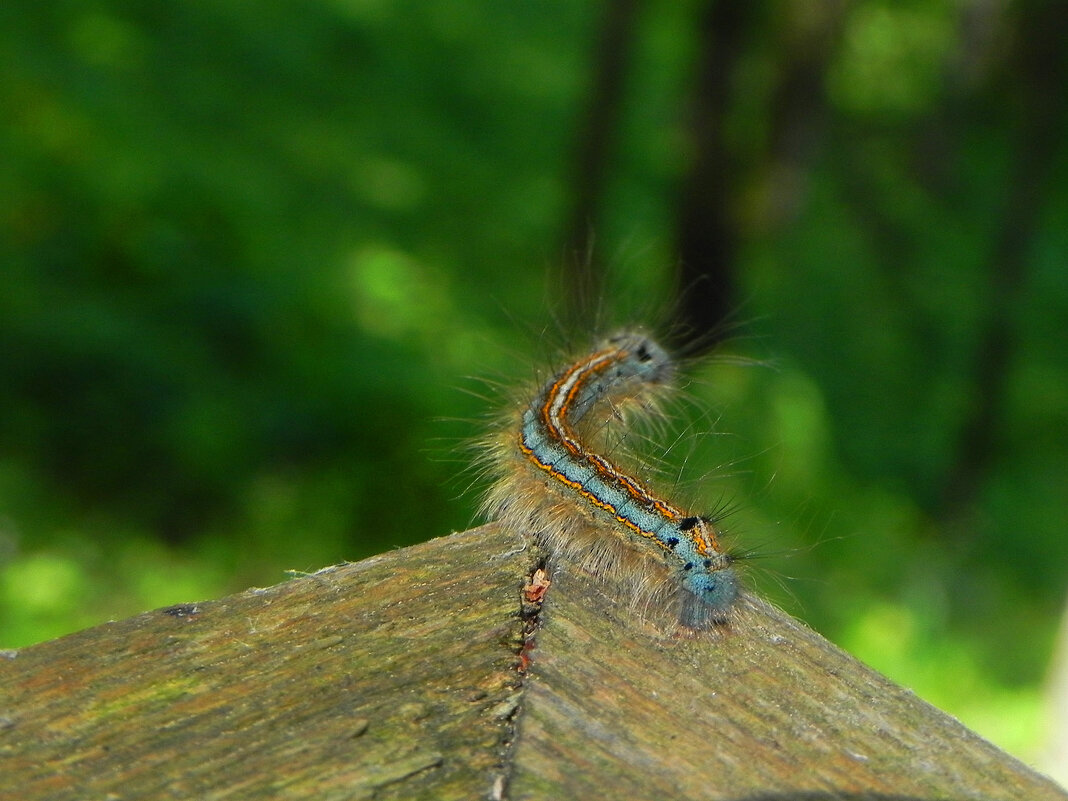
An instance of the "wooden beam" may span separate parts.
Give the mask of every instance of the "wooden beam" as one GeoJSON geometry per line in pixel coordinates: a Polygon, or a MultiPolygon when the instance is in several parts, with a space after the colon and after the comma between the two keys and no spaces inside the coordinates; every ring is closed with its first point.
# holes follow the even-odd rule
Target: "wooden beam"
{"type": "Polygon", "coordinates": [[[556,569],[540,615],[523,602],[523,588],[541,557],[514,534],[492,525],[215,601],[174,606],[0,656],[0,797],[29,801],[96,798],[297,799],[820,799],[1068,799],[1067,793],[779,611],[754,598],[744,598],[730,630],[680,637],[666,612],[639,612],[616,602],[623,591],[573,570],[556,569]]]}

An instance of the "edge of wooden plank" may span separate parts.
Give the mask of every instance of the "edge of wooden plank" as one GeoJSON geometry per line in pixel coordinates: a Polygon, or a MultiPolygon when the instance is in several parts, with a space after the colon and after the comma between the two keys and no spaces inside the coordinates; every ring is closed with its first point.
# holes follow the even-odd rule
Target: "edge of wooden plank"
{"type": "Polygon", "coordinates": [[[618,602],[627,589],[557,566],[540,615],[523,602],[523,588],[542,556],[514,534],[491,525],[214,601],[169,607],[28,648],[0,662],[0,797],[8,789],[27,801],[120,793],[125,800],[173,795],[203,798],[457,798],[528,799],[583,797],[750,799],[1067,799],[1057,786],[856,660],[789,616],[746,595],[730,628],[684,637],[668,612],[638,611],[618,602]]]}

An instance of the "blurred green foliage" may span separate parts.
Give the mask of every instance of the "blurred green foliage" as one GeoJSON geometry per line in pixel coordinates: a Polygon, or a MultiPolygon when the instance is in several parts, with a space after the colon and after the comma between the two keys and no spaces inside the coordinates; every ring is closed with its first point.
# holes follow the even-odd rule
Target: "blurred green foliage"
{"type": "MultiPolygon", "coordinates": [[[[0,647],[18,647],[115,617],[283,580],[285,569],[312,569],[467,528],[477,501],[463,440],[478,434],[501,402],[484,399],[470,376],[529,382],[552,351],[553,291],[544,278],[568,258],[557,242],[570,191],[567,170],[602,8],[593,4],[343,0],[282,4],[11,1],[0,14],[0,514],[0,647]]],[[[1068,358],[1062,324],[1068,309],[1066,148],[1046,168],[1049,190],[1027,245],[1022,290],[1004,297],[987,270],[1012,187],[1018,118],[1010,85],[986,108],[955,118],[946,64],[964,58],[959,4],[858,1],[848,7],[826,59],[827,116],[809,165],[784,183],[767,154],[775,49],[820,18],[806,3],[773,3],[734,79],[737,101],[725,123],[738,158],[749,164],[736,213],[744,247],[737,267],[742,336],[724,350],[771,363],[770,368],[715,361],[697,373],[690,391],[711,416],[682,420],[683,431],[718,431],[664,457],[685,467],[695,499],[738,503],[728,527],[738,548],[766,553],[751,574],[758,587],[839,643],[1007,747],[1030,754],[1041,739],[1039,695],[1068,567],[1068,358]],[[975,359],[993,308],[1013,334],[991,458],[966,509],[947,515],[944,483],[959,457],[958,428],[976,402],[975,359]],[[939,146],[946,125],[954,130],[953,148],[939,146]]],[[[688,157],[683,122],[696,2],[644,6],[615,165],[596,233],[621,297],[664,296],[671,266],[673,194],[688,157]]],[[[994,18],[994,39],[1014,24],[994,18]]]]}

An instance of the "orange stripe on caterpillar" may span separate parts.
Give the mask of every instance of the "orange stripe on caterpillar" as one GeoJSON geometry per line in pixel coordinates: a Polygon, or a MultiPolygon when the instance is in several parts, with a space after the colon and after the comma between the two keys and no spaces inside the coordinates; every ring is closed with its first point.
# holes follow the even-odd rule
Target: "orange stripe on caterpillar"
{"type": "Polygon", "coordinates": [[[657,393],[667,387],[676,372],[670,356],[654,340],[640,332],[624,331],[606,340],[598,348],[559,371],[523,408],[517,431],[514,427],[498,442],[495,451],[500,477],[483,502],[484,509],[510,526],[532,531],[553,553],[603,571],[637,564],[640,580],[661,578],[677,588],[680,624],[700,630],[725,619],[739,589],[731,557],[721,549],[714,522],[705,517],[689,514],[651,492],[642,481],[587,445],[583,434],[597,429],[589,422],[601,409],[610,409],[613,416],[623,418],[622,409],[655,407],[657,393]]]}

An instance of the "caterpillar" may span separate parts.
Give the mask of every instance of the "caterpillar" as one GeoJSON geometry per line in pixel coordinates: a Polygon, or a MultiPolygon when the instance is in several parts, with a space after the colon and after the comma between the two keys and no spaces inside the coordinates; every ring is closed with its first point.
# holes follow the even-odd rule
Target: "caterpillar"
{"type": "Polygon", "coordinates": [[[497,478],[483,499],[482,512],[516,530],[530,532],[556,558],[564,558],[601,575],[620,570],[631,580],[636,598],[645,595],[660,602],[675,594],[679,624],[698,631],[725,621],[739,590],[732,558],[721,546],[715,520],[687,512],[651,491],[624,463],[629,461],[623,444],[625,427],[632,415],[656,413],[660,398],[672,384],[677,370],[668,352],[641,330],[624,330],[600,342],[593,350],[560,369],[519,408],[518,418],[491,439],[490,460],[497,478]]]}

